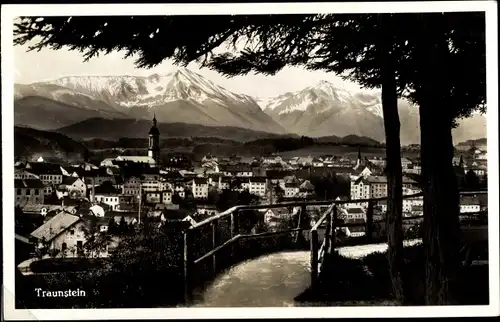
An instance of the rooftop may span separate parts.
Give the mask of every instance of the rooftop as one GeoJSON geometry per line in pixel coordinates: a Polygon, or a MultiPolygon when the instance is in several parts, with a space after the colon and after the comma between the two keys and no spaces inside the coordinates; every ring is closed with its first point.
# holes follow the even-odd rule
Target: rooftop
{"type": "Polygon", "coordinates": [[[41,180],[35,179],[15,179],[15,188],[43,188],[45,187],[41,180]]]}
{"type": "Polygon", "coordinates": [[[62,211],[31,233],[31,237],[32,236],[38,239],[44,239],[48,242],[79,221],[80,217],[72,215],[62,211]]]}

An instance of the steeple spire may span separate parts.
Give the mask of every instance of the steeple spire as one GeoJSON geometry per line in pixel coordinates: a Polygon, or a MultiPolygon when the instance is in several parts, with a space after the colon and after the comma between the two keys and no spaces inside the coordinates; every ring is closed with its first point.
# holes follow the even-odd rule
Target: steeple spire
{"type": "Polygon", "coordinates": [[[157,121],[156,117],[155,110],[154,111],[153,126],[157,127],[155,126],[157,126],[157,121]]]}
{"type": "Polygon", "coordinates": [[[361,160],[361,149],[359,145],[358,150],[358,160],[361,160]]]}

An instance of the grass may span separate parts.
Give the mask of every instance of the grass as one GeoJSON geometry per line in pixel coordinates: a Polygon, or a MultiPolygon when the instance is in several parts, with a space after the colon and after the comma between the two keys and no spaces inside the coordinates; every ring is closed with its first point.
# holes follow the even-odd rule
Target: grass
{"type": "MultiPolygon", "coordinates": [[[[392,291],[388,264],[385,253],[373,253],[361,259],[352,259],[343,257],[336,252],[324,263],[320,277],[320,285],[317,292],[313,294],[310,289],[295,298],[299,302],[318,302],[329,305],[352,305],[366,303],[373,305],[401,305],[395,301],[392,291]]],[[[475,266],[463,269],[459,284],[454,294],[459,305],[488,305],[489,299],[488,265],[483,266],[475,266]]],[[[409,277],[406,281],[408,305],[424,305],[424,293],[425,267],[424,254],[422,245],[405,248],[405,260],[404,273],[409,277]]]]}

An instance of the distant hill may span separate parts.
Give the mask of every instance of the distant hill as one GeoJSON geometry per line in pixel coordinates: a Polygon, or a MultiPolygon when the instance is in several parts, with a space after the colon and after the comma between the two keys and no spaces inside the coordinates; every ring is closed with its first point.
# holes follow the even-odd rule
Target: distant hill
{"type": "MultiPolygon", "coordinates": [[[[89,155],[96,158],[111,157],[122,154],[142,155],[147,152],[148,140],[143,133],[147,133],[151,124],[144,121],[95,119],[78,123],[73,126],[60,130],[60,132],[72,133],[72,136],[57,132],[43,131],[25,127],[15,126],[15,153],[17,157],[29,158],[41,156],[48,157],[56,157],[64,160],[81,159],[86,148],[90,151],[89,155]],[[103,132],[103,138],[86,138],[89,123],[94,126],[93,134],[103,132]],[[81,128],[83,122],[85,126],[81,128]]],[[[380,147],[380,143],[369,138],[359,137],[353,135],[342,138],[332,136],[321,138],[313,138],[293,136],[282,136],[238,128],[226,127],[209,127],[178,123],[172,124],[162,124],[160,128],[163,134],[160,144],[162,153],[183,152],[192,153],[198,157],[208,154],[224,156],[236,155],[247,156],[257,156],[280,152],[300,150],[307,147],[322,146],[346,146],[380,147]],[[185,137],[167,135],[183,133],[185,137]],[[228,139],[223,137],[232,137],[228,139]]]]}
{"type": "Polygon", "coordinates": [[[53,157],[68,161],[74,159],[82,159],[86,148],[82,143],[72,139],[62,134],[53,132],[37,130],[35,129],[15,126],[14,131],[14,149],[15,157],[22,158],[29,158],[35,156],[53,157]]]}
{"type": "MultiPolygon", "coordinates": [[[[151,121],[130,119],[114,119],[92,118],[77,123],[54,130],[55,131],[66,135],[75,139],[93,139],[116,140],[120,138],[146,138],[152,125],[151,121]]],[[[213,137],[229,139],[243,142],[263,138],[292,137],[299,137],[296,135],[282,135],[236,127],[222,126],[208,126],[196,124],[176,123],[160,123],[158,126],[161,137],[213,137]]]]}
{"type": "Polygon", "coordinates": [[[479,139],[473,140],[469,140],[462,142],[458,143],[457,146],[480,146],[487,145],[487,138],[481,138],[479,139]]]}

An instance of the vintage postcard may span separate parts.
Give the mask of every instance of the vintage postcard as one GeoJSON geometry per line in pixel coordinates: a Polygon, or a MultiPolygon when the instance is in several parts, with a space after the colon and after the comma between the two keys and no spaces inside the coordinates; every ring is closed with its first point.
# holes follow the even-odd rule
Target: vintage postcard
{"type": "Polygon", "coordinates": [[[56,319],[362,317],[495,316],[499,314],[498,123],[497,6],[494,1],[449,2],[220,4],[2,5],[2,154],[4,275],[2,313],[6,319],[56,319]]]}

